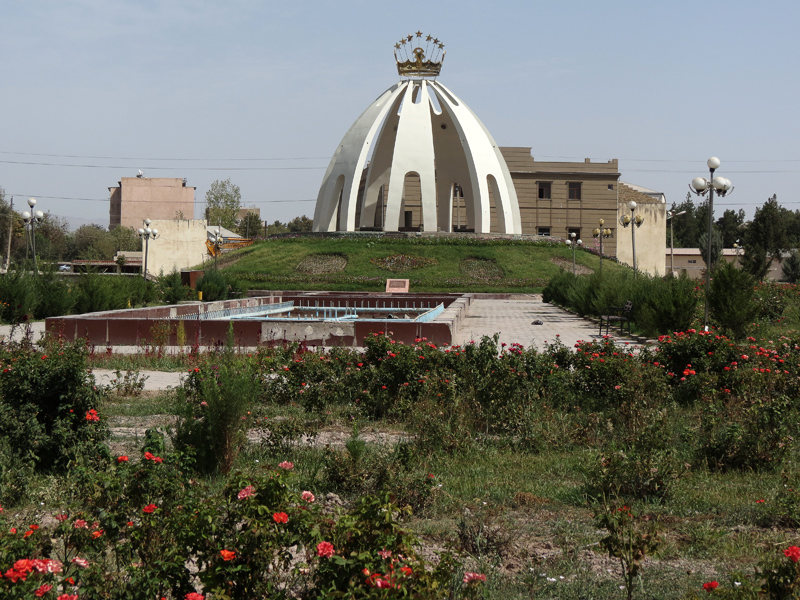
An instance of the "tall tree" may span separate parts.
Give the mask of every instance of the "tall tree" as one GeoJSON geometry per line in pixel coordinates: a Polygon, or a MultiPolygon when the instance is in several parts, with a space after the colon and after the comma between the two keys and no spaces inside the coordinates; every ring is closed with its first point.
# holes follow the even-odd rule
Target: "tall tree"
{"type": "MultiPolygon", "coordinates": [[[[710,256],[711,264],[706,266],[712,269],[718,262],[722,254],[723,247],[721,234],[716,228],[712,228],[711,245],[711,254],[710,256]]],[[[700,237],[698,241],[698,246],[701,252],[702,259],[707,263],[709,255],[708,252],[708,235],[705,231],[700,237]]]]}
{"type": "Polygon", "coordinates": [[[141,250],[142,242],[134,228],[119,225],[110,231],[110,237],[113,243],[115,252],[124,251],[137,251],[141,250]]]}
{"type": "MultiPolygon", "coordinates": [[[[673,203],[670,210],[675,213],[685,211],[685,214],[675,217],[672,226],[674,233],[674,246],[680,248],[695,248],[699,247],[701,234],[707,233],[708,225],[708,201],[704,200],[695,205],[691,193],[687,192],[685,200],[679,204],[673,203]]],[[[668,226],[666,233],[668,246],[670,243],[670,231],[668,226]]]]}
{"type": "Polygon", "coordinates": [[[732,248],[734,243],[741,239],[743,235],[745,216],[745,212],[741,209],[737,212],[731,209],[726,209],[722,217],[717,220],[716,225],[719,229],[721,235],[724,248],[732,248]]]}
{"type": "Polygon", "coordinates": [[[216,180],[212,183],[205,196],[206,206],[206,218],[209,225],[218,225],[233,230],[236,226],[236,221],[237,213],[241,207],[241,195],[240,188],[231,182],[230,178],[223,181],[216,180]]]}
{"type": "MultiPolygon", "coordinates": [[[[790,251],[792,244],[792,240],[789,234],[789,229],[794,219],[794,213],[779,205],[776,194],[766,201],[762,207],[756,209],[754,217],[747,228],[745,235],[745,256],[752,255],[753,259],[764,256],[767,271],[775,259],[780,260],[782,253],[790,251]]],[[[752,268],[751,273],[758,277],[764,269],[760,261],[752,262],[745,260],[745,268],[752,268]]]]}

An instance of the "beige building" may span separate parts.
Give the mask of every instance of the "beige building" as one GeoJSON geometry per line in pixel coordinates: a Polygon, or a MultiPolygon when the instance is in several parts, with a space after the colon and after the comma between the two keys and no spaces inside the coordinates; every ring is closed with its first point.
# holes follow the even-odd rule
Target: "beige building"
{"type": "MultiPolygon", "coordinates": [[[[599,252],[601,242],[592,235],[603,219],[602,230],[610,230],[610,236],[603,239],[603,252],[633,267],[633,236],[636,235],[636,261],[638,269],[653,275],[665,273],[663,258],[666,247],[666,199],[662,193],[632,184],[621,182],[618,161],[596,162],[586,159],[582,162],[536,161],[529,147],[501,147],[501,152],[508,167],[518,200],[523,235],[535,235],[567,239],[572,232],[587,246],[599,252]],[[619,220],[629,214],[633,223],[625,227],[619,220]],[[637,206],[632,214],[629,205],[632,200],[637,206]],[[635,225],[637,215],[642,218],[639,226],[635,225]]],[[[419,230],[421,223],[421,206],[418,180],[412,177],[406,182],[402,203],[407,215],[405,230],[419,230]]],[[[467,210],[469,203],[460,187],[454,189],[452,231],[472,231],[468,225],[467,210]]],[[[501,232],[493,196],[490,192],[490,232],[501,232]]],[[[380,223],[376,222],[375,229],[380,229],[380,223]]]]}
{"type": "MultiPolygon", "coordinates": [[[[670,265],[674,263],[674,271],[676,275],[686,274],[690,279],[703,279],[705,275],[705,262],[699,248],[674,248],[672,254],[667,247],[666,252],[666,272],[669,272],[670,265]]],[[[737,249],[722,249],[722,259],[728,262],[733,263],[738,267],[742,266],[741,262],[744,256],[745,250],[741,248],[737,249]]],[[[771,264],[766,278],[772,281],[778,281],[783,280],[783,264],[782,259],[775,259],[771,264]]]]}
{"type": "Polygon", "coordinates": [[[110,187],[110,217],[109,230],[119,225],[136,229],[142,227],[142,222],[146,219],[156,220],[175,219],[194,220],[195,187],[186,186],[186,179],[172,178],[127,177],[120,180],[118,187],[110,187]]]}
{"type": "Polygon", "coordinates": [[[159,235],[156,239],[149,240],[148,245],[147,269],[150,276],[158,276],[162,271],[165,275],[173,270],[180,270],[202,264],[207,256],[206,241],[208,237],[206,221],[202,219],[165,219],[151,221],[150,227],[157,230],[159,235]]]}

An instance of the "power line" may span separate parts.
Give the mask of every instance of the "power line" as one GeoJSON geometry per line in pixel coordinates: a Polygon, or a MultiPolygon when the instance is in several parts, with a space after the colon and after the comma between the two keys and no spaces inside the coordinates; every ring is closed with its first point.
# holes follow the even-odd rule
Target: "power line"
{"type": "MultiPolygon", "coordinates": [[[[321,170],[327,168],[322,166],[318,167],[188,167],[184,166],[178,167],[167,167],[145,166],[138,165],[138,169],[155,170],[174,170],[179,169],[183,171],[189,170],[192,171],[267,171],[290,170],[321,170]]],[[[79,168],[118,169],[128,169],[133,168],[129,165],[122,166],[118,165],[76,164],[51,163],[41,162],[0,160],[0,163],[22,165],[79,168]]]]}
{"type": "MultiPolygon", "coordinates": [[[[34,194],[15,193],[5,192],[9,196],[32,197],[39,199],[54,199],[65,200],[88,201],[101,202],[108,203],[110,198],[92,198],[70,197],[49,196],[34,194]]],[[[252,204],[281,203],[306,202],[316,202],[316,199],[300,199],[296,200],[247,200],[247,203],[252,204]]],[[[131,203],[141,203],[150,204],[152,201],[144,200],[140,201],[134,200],[126,200],[126,204],[131,203]]],[[[194,204],[205,204],[206,200],[196,200],[194,204]]]]}
{"type": "Polygon", "coordinates": [[[104,160],[144,160],[167,161],[218,161],[222,162],[235,161],[279,161],[302,160],[329,160],[331,157],[292,157],[270,158],[171,158],[149,157],[119,157],[103,156],[36,153],[15,152],[7,151],[0,151],[1,154],[24,156],[41,156],[46,157],[69,158],[101,159],[104,160]]]}

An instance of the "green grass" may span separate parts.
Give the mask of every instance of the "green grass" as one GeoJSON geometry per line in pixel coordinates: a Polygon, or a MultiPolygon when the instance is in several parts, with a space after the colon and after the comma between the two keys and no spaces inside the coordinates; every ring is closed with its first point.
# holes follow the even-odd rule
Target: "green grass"
{"type": "Polygon", "coordinates": [[[174,396],[167,394],[160,394],[149,396],[129,397],[111,396],[105,407],[104,414],[110,418],[119,417],[145,417],[155,415],[163,415],[172,413],[174,409],[174,396]]]}
{"type": "MultiPolygon", "coordinates": [[[[273,239],[226,255],[219,266],[245,280],[252,289],[292,289],[346,291],[384,291],[386,278],[410,278],[412,291],[466,292],[471,291],[531,293],[540,291],[561,268],[551,260],[555,257],[572,261],[572,250],[556,243],[509,240],[486,240],[439,238],[398,239],[388,238],[308,238],[273,239]],[[314,254],[334,254],[346,256],[347,264],[342,272],[310,276],[295,269],[303,260],[314,254]],[[397,272],[382,269],[370,261],[399,254],[426,259],[432,263],[424,267],[397,272]],[[502,277],[483,280],[464,274],[461,262],[471,258],[492,261],[502,272],[502,277]]],[[[580,249],[576,255],[576,263],[592,269],[598,269],[600,258],[580,249]]],[[[604,269],[625,269],[610,261],[605,261],[604,269]]]]}

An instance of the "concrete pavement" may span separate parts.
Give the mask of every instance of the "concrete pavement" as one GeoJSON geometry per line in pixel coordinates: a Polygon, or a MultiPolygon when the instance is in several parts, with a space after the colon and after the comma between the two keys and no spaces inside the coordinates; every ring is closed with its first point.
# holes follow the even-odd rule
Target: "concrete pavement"
{"type": "MultiPolygon", "coordinates": [[[[541,294],[516,295],[506,300],[479,298],[473,300],[467,316],[455,338],[457,343],[462,345],[473,340],[477,341],[484,335],[491,336],[495,333],[500,333],[500,341],[507,344],[518,343],[526,347],[535,345],[539,350],[543,350],[546,342],[554,342],[557,338],[570,348],[579,340],[589,341],[603,338],[598,333],[598,324],[568,312],[554,305],[542,302],[541,294]],[[535,321],[541,321],[541,325],[534,324],[535,321]]],[[[618,342],[636,344],[641,343],[634,338],[619,336],[619,330],[612,329],[610,333],[618,342]]]]}

